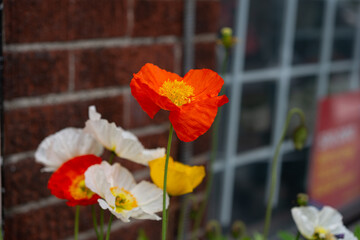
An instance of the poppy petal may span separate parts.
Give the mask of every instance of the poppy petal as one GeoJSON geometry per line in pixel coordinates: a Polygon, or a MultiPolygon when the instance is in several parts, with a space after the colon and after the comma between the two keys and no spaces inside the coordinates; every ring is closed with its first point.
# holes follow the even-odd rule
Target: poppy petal
{"type": "Polygon", "coordinates": [[[195,100],[196,101],[200,101],[206,99],[210,97],[214,97],[218,95],[224,83],[223,79],[215,72],[209,69],[196,69],[194,70],[190,70],[184,77],[183,81],[190,85],[194,88],[195,100]]]}
{"type": "Polygon", "coordinates": [[[211,126],[216,116],[218,108],[228,102],[228,98],[224,95],[202,101],[184,105],[181,107],[180,111],[174,111],[170,112],[169,116],[170,122],[171,122],[178,137],[181,141],[188,142],[192,141],[196,139],[200,136],[204,134],[211,126]]]}

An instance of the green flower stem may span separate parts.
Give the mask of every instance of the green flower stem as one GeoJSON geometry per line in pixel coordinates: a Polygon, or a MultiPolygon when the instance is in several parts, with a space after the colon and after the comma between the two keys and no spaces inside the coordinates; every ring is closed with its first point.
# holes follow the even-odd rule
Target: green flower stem
{"type": "MultiPolygon", "coordinates": [[[[101,207],[100,212],[100,240],[103,240],[104,234],[104,211],[101,207]]],[[[113,160],[116,155],[117,154],[113,151],[111,151],[111,154],[108,161],[110,165],[111,163],[112,165],[113,160]]],[[[98,232],[97,234],[98,238],[99,238],[98,232]]],[[[111,226],[111,221],[110,224],[111,226]]],[[[95,220],[96,222],[96,219],[95,220]]]]}
{"type": "Polygon", "coordinates": [[[107,232],[106,239],[107,240],[109,240],[111,227],[113,216],[113,214],[111,214],[110,217],[108,224],[107,232]]]}
{"type": "Polygon", "coordinates": [[[93,204],[91,207],[93,221],[93,225],[97,238],[98,239],[99,239],[99,235],[97,221],[95,210],[95,206],[93,204]]]}
{"type": "Polygon", "coordinates": [[[79,224],[80,207],[78,204],[76,207],[75,219],[74,228],[74,240],[78,240],[79,224]]]}
{"type": "Polygon", "coordinates": [[[299,240],[300,236],[300,232],[298,231],[297,230],[296,240],[299,240]]]}
{"type": "Polygon", "coordinates": [[[104,225],[104,211],[101,207],[100,212],[100,240],[103,240],[104,233],[103,229],[104,225]]]}
{"type": "MultiPolygon", "coordinates": [[[[207,171],[207,180],[206,184],[204,200],[203,200],[195,217],[194,224],[194,230],[195,234],[193,234],[193,240],[197,240],[197,235],[196,233],[200,226],[201,222],[202,219],[206,209],[207,204],[211,191],[213,180],[213,165],[215,161],[218,147],[218,130],[221,114],[221,108],[220,108],[216,117],[213,124],[212,133],[212,145],[210,158],[207,171]]],[[[221,73],[223,77],[226,75],[227,68],[229,55],[229,49],[225,49],[225,55],[223,60],[221,69],[221,73]]],[[[220,96],[224,91],[224,87],[221,91],[220,96]]]]}
{"type": "Polygon", "coordinates": [[[169,137],[168,140],[166,158],[165,162],[164,175],[163,194],[163,205],[162,224],[162,240],[165,240],[166,238],[167,224],[167,214],[166,205],[167,187],[167,178],[168,164],[170,153],[171,146],[172,140],[173,131],[173,127],[170,123],[169,137]]]}
{"type": "Polygon", "coordinates": [[[117,154],[113,151],[111,151],[111,154],[108,161],[110,165],[111,163],[112,165],[113,160],[116,155],[117,154]]]}
{"type": "Polygon", "coordinates": [[[305,120],[304,113],[298,108],[292,108],[288,113],[285,125],[284,126],[281,137],[277,145],[274,156],[272,161],[271,172],[271,181],[270,190],[266,211],[264,229],[264,239],[266,240],[268,236],[269,232],[272,210],[272,202],[276,184],[277,169],[277,165],[278,157],[280,150],[282,144],[285,138],[288,126],[292,117],[294,114],[298,114],[300,116],[301,124],[305,126],[305,120]]]}

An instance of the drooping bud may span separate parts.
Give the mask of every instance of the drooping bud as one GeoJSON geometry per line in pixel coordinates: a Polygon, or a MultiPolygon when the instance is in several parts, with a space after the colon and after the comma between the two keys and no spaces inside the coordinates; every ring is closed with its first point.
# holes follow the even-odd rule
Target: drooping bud
{"type": "Polygon", "coordinates": [[[301,125],[295,129],[293,135],[293,141],[295,149],[300,150],[302,150],[304,148],[306,141],[308,133],[307,129],[305,125],[301,125]]]}

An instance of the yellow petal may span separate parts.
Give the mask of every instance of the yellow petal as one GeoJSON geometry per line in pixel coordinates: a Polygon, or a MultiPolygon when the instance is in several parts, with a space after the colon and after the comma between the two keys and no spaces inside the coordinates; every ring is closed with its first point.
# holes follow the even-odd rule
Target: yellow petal
{"type": "MultiPolygon", "coordinates": [[[[205,168],[202,166],[190,166],[174,161],[170,156],[169,161],[167,177],[167,193],[173,196],[177,196],[185,194],[193,191],[193,189],[199,185],[205,176],[205,168]]],[[[166,156],[153,160],[149,162],[150,171],[150,175],[153,182],[159,187],[163,189],[164,173],[165,162],[166,156]]]]}

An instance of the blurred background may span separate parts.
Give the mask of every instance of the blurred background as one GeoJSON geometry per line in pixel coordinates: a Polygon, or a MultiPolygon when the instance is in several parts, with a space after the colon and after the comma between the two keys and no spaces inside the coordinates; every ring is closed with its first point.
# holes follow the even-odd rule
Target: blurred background
{"type": "MultiPolygon", "coordinates": [[[[360,83],[360,1],[355,0],[116,0],[3,0],[1,5],[3,18],[2,45],[4,64],[2,71],[1,91],[2,198],[2,217],[5,239],[72,239],[73,233],[74,209],[50,194],[46,184],[51,174],[39,172],[42,166],[34,162],[34,152],[41,141],[47,136],[69,126],[84,127],[89,105],[94,105],[104,118],[136,134],[147,148],[166,146],[169,126],[166,112],[159,112],[153,120],[145,114],[131,94],[129,84],[132,77],[145,63],[150,62],[182,76],[191,68],[209,68],[219,72],[225,50],[217,42],[221,27],[231,27],[237,40],[230,52],[228,70],[223,76],[226,82],[225,91],[231,101],[222,108],[219,141],[219,152],[214,165],[215,178],[206,218],[218,220],[226,233],[236,219],[245,221],[249,232],[262,231],[270,180],[270,163],[288,111],[292,107],[298,107],[305,111],[309,137],[304,150],[295,151],[290,139],[291,133],[300,121],[294,117],[280,153],[271,232],[273,236],[280,229],[295,229],[289,210],[295,203],[297,193],[314,191],[308,183],[313,180],[314,144],[321,121],[331,117],[320,114],[320,102],[324,99],[356,93],[360,83]]],[[[211,135],[210,131],[191,144],[183,144],[175,138],[171,152],[175,159],[190,164],[207,164],[209,157],[211,135]]],[[[160,239],[161,222],[147,221],[134,221],[126,224],[114,221],[111,239],[135,239],[140,228],[145,230],[150,239],[160,239]]],[[[350,189],[353,194],[336,205],[343,214],[345,223],[352,224],[360,219],[360,184],[350,189]]],[[[95,239],[92,227],[90,208],[81,207],[80,239],[95,239]]],[[[176,197],[171,199],[171,222],[169,231],[172,238],[178,233],[177,218],[184,198],[176,197]]],[[[137,180],[150,178],[148,169],[121,159],[116,159],[134,173],[137,180]]],[[[204,196],[204,183],[194,193],[195,201],[187,205],[189,215],[204,196]]],[[[359,155],[355,154],[354,172],[360,176],[359,155]]],[[[360,106],[355,104],[353,109],[356,113],[355,121],[359,124],[360,106]]],[[[190,238],[191,218],[187,221],[185,238],[190,238]]],[[[320,197],[314,204],[328,204],[320,197]]]]}

